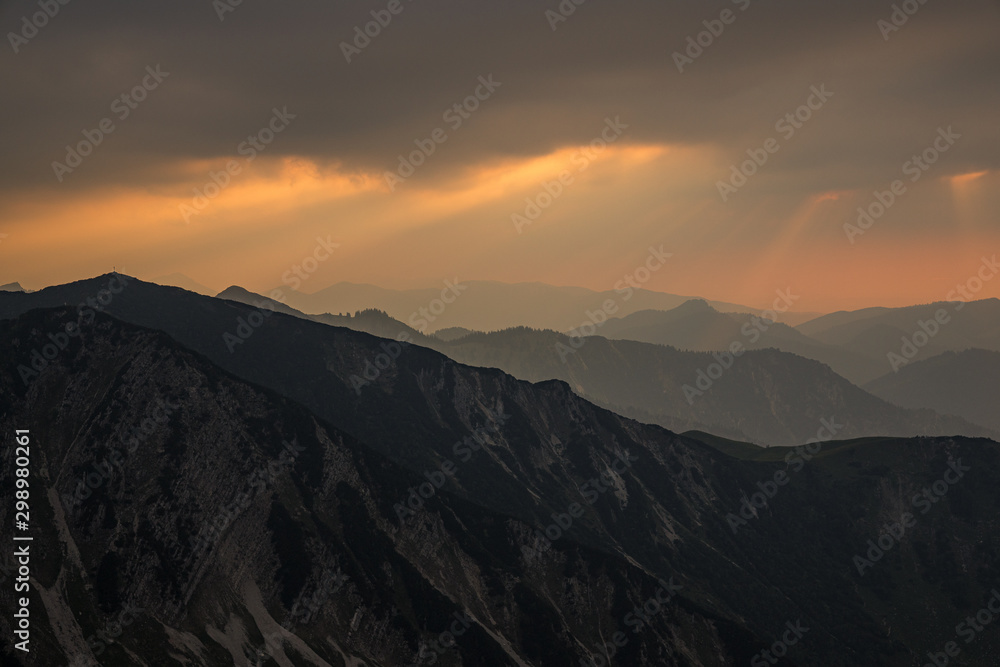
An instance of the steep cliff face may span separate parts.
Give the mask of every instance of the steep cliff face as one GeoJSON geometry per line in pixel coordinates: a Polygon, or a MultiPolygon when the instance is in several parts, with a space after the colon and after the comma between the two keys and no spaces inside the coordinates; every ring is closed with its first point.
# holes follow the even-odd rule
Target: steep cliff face
{"type": "MultiPolygon", "coordinates": [[[[796,638],[781,661],[799,665],[907,665],[954,638],[956,624],[977,611],[1000,582],[996,443],[963,439],[881,440],[817,444],[805,451],[754,450],[738,459],[706,444],[596,408],[556,381],[531,385],[494,370],[465,367],[431,351],[307,322],[289,328],[272,317],[245,339],[246,349],[229,354],[221,332],[251,311],[208,299],[194,314],[147,299],[114,301],[129,317],[154,320],[202,354],[212,354],[227,371],[163,334],[98,315],[25,382],[19,369],[79,315],[73,307],[30,312],[0,324],[0,429],[30,428],[35,448],[37,530],[35,592],[37,664],[62,664],[79,655],[108,664],[242,664],[263,649],[261,664],[533,664],[736,665],[758,660],[784,636],[796,638]],[[912,496],[941,480],[954,460],[969,469],[923,510],[912,496]],[[363,374],[369,360],[379,372],[363,374]]],[[[962,653],[975,661],[998,649],[997,637],[984,633],[962,653]]],[[[838,435],[837,415],[815,426],[820,439],[838,435]]],[[[5,503],[0,518],[10,525],[12,504],[5,503]]],[[[0,482],[11,488],[11,470],[5,467],[0,482]]]]}
{"type": "MultiPolygon", "coordinates": [[[[34,456],[35,633],[29,664],[252,664],[261,650],[261,664],[502,664],[569,664],[602,635],[599,624],[607,605],[623,608],[657,595],[658,578],[623,557],[574,543],[531,559],[522,548],[534,544],[532,526],[441,491],[401,522],[397,508],[428,479],[401,468],[288,400],[235,379],[160,334],[101,317],[26,388],[5,364],[2,383],[3,429],[30,427],[34,456]]],[[[649,656],[636,664],[704,664],[712,652],[686,644],[714,636],[704,618],[689,616],[673,603],[649,621],[649,631],[631,641],[632,650],[649,656]]],[[[67,312],[35,312],[0,330],[0,345],[18,356],[73,319],[67,312]]],[[[677,596],[667,587],[660,594],[664,601],[677,596]]],[[[9,620],[3,620],[4,637],[11,637],[9,620]]],[[[5,470],[5,489],[13,477],[5,470]]]]}

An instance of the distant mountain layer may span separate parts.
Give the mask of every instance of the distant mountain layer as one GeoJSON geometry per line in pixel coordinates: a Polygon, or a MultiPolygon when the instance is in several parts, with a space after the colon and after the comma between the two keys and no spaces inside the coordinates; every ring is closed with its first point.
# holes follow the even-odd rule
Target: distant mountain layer
{"type": "MultiPolygon", "coordinates": [[[[289,291],[287,304],[307,314],[347,312],[376,308],[420,331],[429,332],[452,327],[488,331],[520,326],[566,331],[588,320],[588,313],[600,310],[609,299],[615,303],[615,314],[624,315],[647,309],[669,310],[682,304],[691,298],[634,288],[622,283],[620,288],[601,292],[575,287],[557,287],[540,283],[509,284],[487,281],[461,281],[456,278],[445,282],[438,288],[407,290],[393,290],[367,285],[340,283],[312,294],[289,291]]],[[[747,306],[713,301],[712,305],[721,311],[755,312],[747,306]]],[[[785,320],[791,325],[813,318],[815,314],[788,314],[785,320]]]]}
{"type": "MultiPolygon", "coordinates": [[[[499,368],[526,381],[564,380],[581,395],[622,414],[679,431],[697,428],[758,443],[782,445],[801,443],[813,437],[823,418],[835,417],[843,423],[842,437],[873,435],[944,435],[997,436],[997,431],[954,417],[943,417],[928,411],[901,410],[855,387],[819,363],[773,350],[743,354],[716,381],[712,377],[720,364],[714,355],[628,341],[609,341],[599,336],[580,341],[554,332],[521,328],[489,334],[459,330],[452,335],[426,337],[381,312],[369,311],[353,316],[309,316],[274,302],[273,309],[306,319],[363,331],[396,341],[402,338],[439,351],[464,364],[499,368]]],[[[719,313],[703,302],[692,301],[673,311],[638,313],[620,322],[663,317],[688,326],[688,321],[702,318],[695,330],[707,332],[716,324],[718,349],[728,349],[731,335],[753,349],[750,338],[742,334],[738,316],[719,313]]],[[[268,300],[238,288],[231,288],[219,296],[258,306],[268,300]]],[[[770,338],[774,343],[806,337],[785,326],[786,336],[770,338]]],[[[603,333],[618,323],[611,321],[597,330],[603,333]]]]}
{"type": "Polygon", "coordinates": [[[903,366],[897,373],[887,375],[865,386],[871,393],[895,404],[910,408],[930,408],[942,414],[957,415],[971,422],[1000,431],[1000,352],[971,349],[959,352],[946,352],[934,357],[903,366]]]}
{"type": "Polygon", "coordinates": [[[579,340],[551,332],[517,329],[487,334],[478,333],[436,347],[461,363],[498,368],[529,381],[556,379],[565,381],[579,394],[619,413],[679,431],[699,428],[760,444],[785,445],[801,443],[815,436],[822,419],[835,417],[842,427],[838,437],[940,435],[965,435],[998,437],[996,432],[955,417],[943,417],[928,410],[917,411],[898,408],[862,390],[818,362],[772,349],[745,352],[737,358],[716,353],[681,351],[670,347],[631,341],[613,341],[598,336],[579,340]]]}
{"type": "Polygon", "coordinates": [[[476,332],[462,327],[452,327],[438,330],[433,333],[433,337],[446,342],[450,342],[471,334],[476,332]]]}
{"type": "MultiPolygon", "coordinates": [[[[525,383],[499,371],[465,366],[436,352],[278,313],[257,317],[255,307],[133,281],[97,314],[65,307],[106,289],[108,276],[30,294],[0,294],[0,335],[0,430],[29,429],[32,458],[32,664],[244,664],[259,657],[278,665],[572,665],[605,662],[643,667],[753,664],[791,627],[797,634],[784,663],[833,667],[919,664],[929,649],[944,645],[953,624],[983,608],[1000,580],[1000,453],[995,442],[958,438],[827,442],[807,452],[758,449],[682,436],[620,417],[576,397],[563,382],[525,383]],[[923,512],[911,497],[940,479],[950,480],[948,492],[923,512]],[[80,328],[55,354],[47,346],[71,323],[80,328]],[[230,351],[228,334],[245,322],[253,329],[230,351]],[[37,375],[23,374],[36,361],[37,375]]],[[[968,664],[986,664],[1000,649],[1000,636],[986,631],[961,652],[968,664]]],[[[0,617],[2,664],[26,664],[12,647],[14,616],[0,617]]],[[[0,466],[0,486],[14,487],[14,467],[0,466]]],[[[0,588],[4,608],[14,609],[13,585],[0,588]]],[[[13,526],[14,503],[4,503],[0,520],[13,526]]],[[[3,571],[12,572],[13,548],[0,554],[3,571]]]]}
{"type": "Polygon", "coordinates": [[[948,351],[957,351],[972,348],[1000,351],[1000,299],[991,298],[972,302],[942,302],[903,308],[872,308],[850,312],[840,312],[820,317],[798,326],[798,331],[821,342],[838,347],[879,362],[885,375],[901,367],[903,363],[926,359],[948,351]]]}
{"type": "Polygon", "coordinates": [[[435,341],[391,317],[383,311],[371,308],[351,313],[335,315],[328,313],[316,315],[309,315],[288,306],[284,303],[249,291],[237,286],[233,286],[219,294],[217,298],[230,300],[252,306],[257,309],[291,315],[299,318],[334,326],[340,326],[385,338],[426,345],[435,341]]]}
{"type": "Polygon", "coordinates": [[[692,300],[674,309],[667,311],[654,310],[640,311],[624,317],[610,319],[594,328],[594,334],[612,339],[631,340],[672,346],[680,349],[700,351],[717,351],[730,350],[735,345],[740,349],[755,350],[773,348],[819,361],[828,365],[839,374],[858,385],[885,374],[884,359],[873,360],[863,355],[812,339],[784,322],[784,313],[769,313],[767,318],[751,314],[721,313],[704,300],[692,300]]]}
{"type": "MultiPolygon", "coordinates": [[[[699,429],[742,440],[773,445],[798,444],[814,436],[823,419],[836,418],[844,427],[839,437],[878,436],[955,435],[998,437],[995,431],[957,417],[896,407],[854,386],[820,363],[776,350],[752,350],[729,362],[723,354],[681,351],[665,346],[600,338],[574,339],[552,332],[518,329],[488,334],[477,333],[449,342],[424,336],[380,312],[368,311],[352,316],[316,315],[317,323],[354,327],[390,340],[404,340],[435,349],[464,364],[498,368],[526,381],[563,380],[581,395],[622,414],[679,431],[699,429]]],[[[230,370],[282,391],[295,387],[294,398],[327,415],[309,402],[313,396],[329,394],[330,374],[315,362],[329,354],[317,340],[310,345],[295,323],[308,316],[290,319],[256,305],[258,297],[246,291],[230,290],[229,295],[251,301],[246,314],[221,317],[223,300],[204,298],[176,289],[134,281],[108,305],[109,313],[144,326],[161,329],[230,370]],[[274,348],[262,349],[267,363],[233,367],[240,350],[252,349],[275,326],[274,348]],[[296,341],[294,349],[277,352],[289,340],[296,341]]],[[[0,316],[15,316],[28,309],[77,303],[98,292],[104,278],[45,289],[34,294],[0,293],[0,316]]],[[[337,361],[354,388],[368,386],[371,377],[381,377],[385,357],[337,361]]]]}
{"type": "Polygon", "coordinates": [[[168,286],[175,286],[196,293],[209,296],[216,294],[216,291],[197,282],[184,274],[178,273],[174,273],[169,275],[159,277],[150,281],[158,284],[168,286]]]}
{"type": "Polygon", "coordinates": [[[21,285],[17,282],[13,282],[0,286],[0,291],[7,292],[23,292],[25,291],[21,285]]]}

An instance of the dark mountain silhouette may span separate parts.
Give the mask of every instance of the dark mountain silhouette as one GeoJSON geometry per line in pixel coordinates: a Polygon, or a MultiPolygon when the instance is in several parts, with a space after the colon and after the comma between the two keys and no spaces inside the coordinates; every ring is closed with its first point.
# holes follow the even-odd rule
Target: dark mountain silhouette
{"type": "Polygon", "coordinates": [[[474,332],[472,330],[461,327],[450,327],[435,331],[432,335],[433,337],[446,342],[450,342],[468,335],[474,332]]]}
{"type": "Polygon", "coordinates": [[[391,317],[383,311],[371,308],[361,310],[353,314],[330,314],[308,315],[275,300],[249,291],[234,285],[218,295],[218,298],[225,299],[312,321],[335,326],[340,326],[372,334],[380,337],[426,345],[434,342],[432,339],[391,317]]]}
{"type": "MultiPolygon", "coordinates": [[[[620,315],[648,309],[670,310],[692,298],[623,286],[621,290],[596,291],[575,287],[558,287],[540,283],[507,284],[491,281],[464,281],[454,278],[449,283],[459,285],[456,292],[444,286],[432,288],[405,290],[393,290],[367,285],[340,283],[312,294],[289,292],[287,304],[308,314],[328,312],[351,312],[367,308],[377,308],[412,327],[419,329],[424,322],[428,331],[456,327],[487,331],[519,326],[567,331],[587,320],[587,311],[600,310],[606,300],[611,299],[618,305],[620,315]],[[454,300],[436,314],[427,314],[434,301],[441,299],[443,290],[454,300]]],[[[752,312],[752,308],[713,300],[712,306],[724,311],[752,312]]],[[[789,314],[787,321],[796,323],[811,319],[816,314],[789,314]]]]}
{"type": "MultiPolygon", "coordinates": [[[[498,665],[571,665],[610,654],[607,642],[618,636],[615,662],[633,665],[747,664],[791,624],[807,629],[785,662],[812,665],[909,665],[921,659],[944,619],[960,619],[980,608],[999,582],[997,443],[960,438],[828,442],[798,469],[783,462],[787,451],[755,449],[763,460],[740,459],[699,441],[620,417],[583,401],[560,382],[528,384],[495,370],[468,367],[419,346],[401,347],[393,365],[355,393],[348,372],[360,361],[386,353],[387,340],[273,313],[231,354],[219,328],[255,312],[240,304],[134,282],[105,305],[109,313],[163,325],[172,336],[101,314],[88,318],[74,306],[108,281],[104,278],[42,291],[42,299],[71,303],[0,320],[0,426],[7,432],[30,424],[35,461],[36,522],[34,608],[35,659],[52,665],[87,655],[87,645],[127,609],[140,609],[126,633],[102,647],[102,664],[165,665],[169,654],[196,664],[238,664],[270,640],[276,663],[398,665],[427,663],[498,665]],[[957,458],[965,477],[862,575],[855,560],[920,489],[938,479],[957,458]],[[67,502],[87,475],[112,457],[163,399],[177,406],[81,503],[67,502]],[[81,330],[25,385],[18,367],[73,322],[81,330]],[[735,531],[730,516],[780,470],[793,478],[735,531]],[[415,512],[400,519],[396,506],[443,468],[451,471],[415,512]],[[221,369],[205,356],[283,387],[274,392],[221,369]],[[430,645],[449,626],[463,632],[440,653],[430,645]],[[454,443],[480,445],[467,461],[455,453],[454,443]],[[304,398],[330,418],[309,410],[289,394],[304,398]],[[324,383],[308,369],[318,367],[332,379],[324,383]],[[551,542],[540,540],[534,530],[551,530],[551,542]],[[298,452],[275,470],[284,450],[298,452]],[[605,474],[599,493],[588,480],[605,474]]],[[[975,663],[1000,650],[1000,639],[986,632],[962,656],[975,663]]],[[[12,619],[0,619],[5,664],[19,664],[10,647],[12,619]]],[[[5,318],[29,301],[14,293],[0,300],[5,318]]],[[[0,484],[13,486],[13,469],[5,465],[0,484]]],[[[0,598],[10,604],[13,587],[4,586],[0,598]]],[[[10,526],[12,504],[0,511],[10,526]]]]}
{"type": "Polygon", "coordinates": [[[306,319],[315,320],[314,318],[286,305],[282,302],[250,291],[234,285],[216,295],[216,298],[238,302],[259,309],[264,309],[306,319]]]}
{"type": "Polygon", "coordinates": [[[957,415],[971,422],[1000,431],[1000,352],[971,349],[958,352],[946,352],[934,357],[903,366],[898,372],[887,375],[869,384],[865,388],[872,393],[897,405],[910,408],[930,408],[941,414],[957,415]]]}

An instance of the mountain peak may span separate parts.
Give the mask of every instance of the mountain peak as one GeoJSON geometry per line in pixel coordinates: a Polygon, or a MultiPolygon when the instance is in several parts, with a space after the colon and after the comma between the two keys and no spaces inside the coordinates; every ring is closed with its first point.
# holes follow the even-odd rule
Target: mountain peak
{"type": "Polygon", "coordinates": [[[217,298],[227,298],[227,295],[241,295],[252,294],[249,290],[238,285],[231,285],[221,292],[216,295],[217,298]]]}
{"type": "Polygon", "coordinates": [[[702,298],[694,298],[685,302],[676,308],[675,311],[680,313],[687,312],[693,313],[706,312],[719,312],[710,305],[708,301],[702,298]]]}

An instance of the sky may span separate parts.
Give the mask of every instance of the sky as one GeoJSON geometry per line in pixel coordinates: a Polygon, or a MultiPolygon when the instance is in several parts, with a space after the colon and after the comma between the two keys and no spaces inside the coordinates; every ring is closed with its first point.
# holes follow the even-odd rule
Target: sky
{"type": "MultiPolygon", "coordinates": [[[[439,285],[444,280],[536,281],[606,290],[644,263],[652,246],[673,254],[644,288],[764,307],[784,288],[801,295],[796,310],[825,311],[940,301],[1000,250],[1000,1],[983,0],[885,2],[774,0],[669,1],[377,0],[365,2],[229,0],[140,3],[111,0],[58,4],[0,1],[0,89],[0,283],[18,281],[30,290],[119,270],[146,279],[180,272],[217,291],[235,283],[260,292],[281,285],[288,271],[310,256],[306,293],[343,281],[400,289],[439,285]]],[[[976,298],[1000,296],[1000,280],[985,283],[976,298]]]]}

